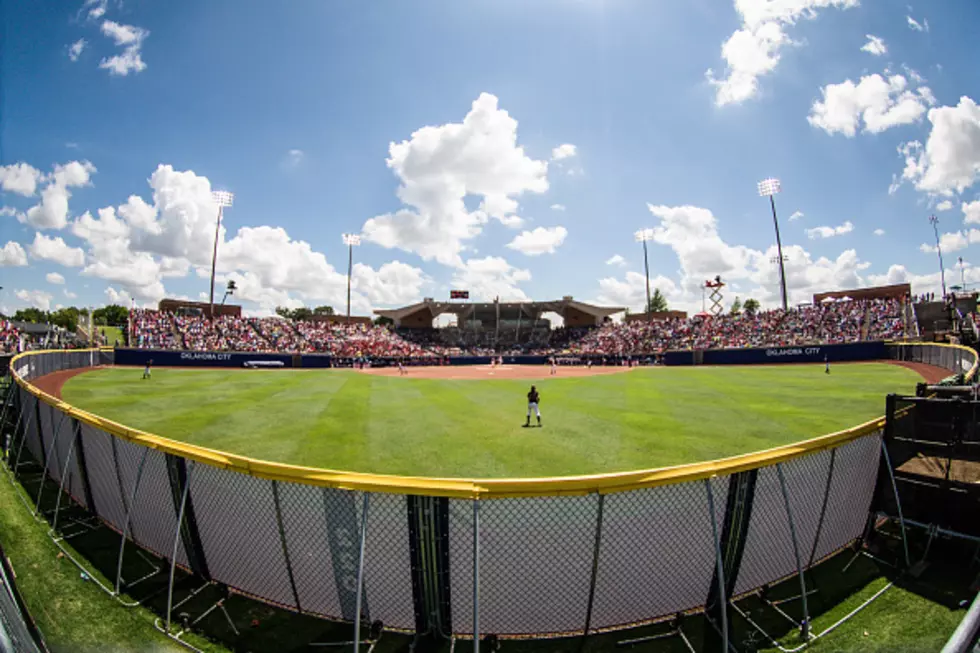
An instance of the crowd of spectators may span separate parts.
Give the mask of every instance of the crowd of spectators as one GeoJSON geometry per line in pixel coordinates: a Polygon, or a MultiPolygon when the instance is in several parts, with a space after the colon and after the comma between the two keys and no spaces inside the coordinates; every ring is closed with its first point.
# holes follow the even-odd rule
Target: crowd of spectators
{"type": "Polygon", "coordinates": [[[670,350],[710,349],[804,345],[809,344],[836,344],[866,340],[892,339],[901,337],[905,331],[901,303],[897,300],[861,300],[829,303],[784,311],[780,309],[762,312],[715,316],[697,316],[688,320],[676,319],[612,323],[590,332],[580,339],[568,345],[567,351],[574,354],[645,355],[670,350]]]}
{"type": "Polygon", "coordinates": [[[9,320],[4,319],[0,319],[0,353],[14,353],[18,352],[20,341],[20,333],[9,320]]]}
{"type": "Polygon", "coordinates": [[[783,310],[653,321],[610,322],[599,328],[554,329],[546,342],[532,342],[505,352],[485,342],[467,344],[452,336],[452,329],[446,329],[447,339],[440,330],[396,330],[386,326],[262,318],[183,316],[146,310],[133,311],[133,341],[138,348],[257,352],[322,353],[344,358],[410,358],[527,353],[550,355],[649,355],[671,350],[788,346],[822,343],[829,344],[900,338],[904,332],[903,308],[899,300],[850,300],[783,310]]]}

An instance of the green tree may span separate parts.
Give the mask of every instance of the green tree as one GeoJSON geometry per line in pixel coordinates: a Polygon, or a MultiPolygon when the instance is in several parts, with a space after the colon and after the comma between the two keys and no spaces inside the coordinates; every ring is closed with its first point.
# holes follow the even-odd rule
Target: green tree
{"type": "Polygon", "coordinates": [[[280,306],[275,307],[275,313],[281,317],[285,319],[292,319],[292,314],[290,309],[286,307],[280,306]]]}
{"type": "Polygon", "coordinates": [[[737,295],[732,305],[730,310],[730,314],[734,316],[738,315],[742,312],[743,308],[743,304],[737,295]]]}
{"type": "Polygon", "coordinates": [[[34,323],[47,323],[50,321],[50,317],[49,313],[35,307],[28,307],[30,308],[20,309],[13,315],[13,320],[34,323]]]}
{"type": "Polygon", "coordinates": [[[656,288],[650,299],[649,305],[647,307],[647,312],[664,312],[669,310],[668,304],[666,299],[661,292],[659,288],[656,288]]]}
{"type": "Polygon", "coordinates": [[[126,324],[128,319],[128,310],[123,306],[114,304],[110,304],[102,308],[96,309],[93,313],[93,319],[97,325],[110,326],[122,326],[126,324]]]}
{"type": "Polygon", "coordinates": [[[50,323],[72,332],[76,330],[78,324],[80,312],[78,307],[71,307],[63,308],[49,314],[49,319],[50,323]]]}
{"type": "Polygon", "coordinates": [[[374,325],[379,326],[385,326],[394,324],[394,320],[388,317],[384,316],[379,316],[373,320],[374,325]]]}
{"type": "Polygon", "coordinates": [[[746,299],[743,305],[743,310],[748,314],[753,315],[759,310],[760,306],[759,302],[752,298],[746,299]]]}
{"type": "Polygon", "coordinates": [[[318,316],[323,315],[331,316],[335,314],[332,306],[318,306],[313,309],[313,314],[318,316]]]}

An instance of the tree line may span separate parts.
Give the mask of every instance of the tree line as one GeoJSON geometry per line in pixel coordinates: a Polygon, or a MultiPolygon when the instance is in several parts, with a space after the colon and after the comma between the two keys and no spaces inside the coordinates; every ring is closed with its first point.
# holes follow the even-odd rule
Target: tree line
{"type": "MultiPolygon", "coordinates": [[[[58,326],[72,332],[77,329],[81,317],[89,316],[89,309],[70,306],[51,311],[47,311],[34,307],[20,309],[11,316],[0,316],[10,320],[41,324],[49,324],[58,326]]],[[[128,309],[122,306],[113,304],[92,311],[92,317],[96,326],[125,326],[128,318],[128,309]]]]}

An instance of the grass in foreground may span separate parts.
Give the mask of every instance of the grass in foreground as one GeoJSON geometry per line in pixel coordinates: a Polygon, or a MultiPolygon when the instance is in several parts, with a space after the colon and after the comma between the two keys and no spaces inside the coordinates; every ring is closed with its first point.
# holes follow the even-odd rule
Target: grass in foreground
{"type": "Polygon", "coordinates": [[[4,472],[0,477],[0,539],[16,575],[16,582],[29,609],[53,652],[88,652],[187,651],[155,630],[153,623],[155,615],[144,609],[125,609],[93,585],[82,581],[78,569],[66,559],[57,557],[59,551],[47,536],[48,524],[35,521],[17,495],[26,496],[20,486],[13,486],[4,472]]]}
{"type": "Polygon", "coordinates": [[[150,381],[140,381],[141,370],[118,368],[91,372],[72,378],[63,389],[64,398],[72,404],[124,424],[183,441],[248,456],[287,463],[376,473],[468,477],[505,477],[586,474],[666,466],[731,456],[807,439],[859,424],[882,414],[886,392],[911,391],[919,376],[905,368],[884,364],[836,365],[828,376],[821,365],[753,367],[640,369],[629,373],[596,377],[544,379],[535,382],[541,393],[544,428],[523,429],[528,382],[512,380],[458,381],[372,376],[349,371],[303,371],[158,369],[150,381]]]}

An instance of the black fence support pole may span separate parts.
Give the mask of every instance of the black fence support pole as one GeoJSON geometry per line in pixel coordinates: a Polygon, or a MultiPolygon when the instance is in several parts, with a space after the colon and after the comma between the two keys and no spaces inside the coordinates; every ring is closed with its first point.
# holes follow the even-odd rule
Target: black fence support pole
{"type": "Polygon", "coordinates": [[[86,461],[85,454],[84,440],[82,436],[81,423],[76,419],[72,417],[72,421],[77,451],[77,464],[79,479],[82,485],[82,493],[85,499],[87,510],[94,515],[99,515],[96,505],[89,478],[86,461]]]}
{"type": "Polygon", "coordinates": [[[193,503],[193,498],[187,490],[189,485],[189,478],[187,461],[182,457],[171,454],[166,454],[166,464],[170,481],[175,511],[183,513],[183,518],[179,525],[179,532],[192,571],[206,580],[211,580],[196,520],[193,503]]]}
{"type": "Polygon", "coordinates": [[[298,612],[302,613],[302,609],[296,585],[291,563],[281,512],[281,508],[278,485],[278,481],[271,481],[274,501],[277,525],[282,549],[286,565],[289,582],[296,606],[298,612]]]}
{"type": "Polygon", "coordinates": [[[587,607],[586,618],[581,646],[583,647],[590,631],[593,611],[596,584],[602,532],[604,501],[605,495],[598,494],[597,515],[595,530],[590,586],[587,607]]]}

